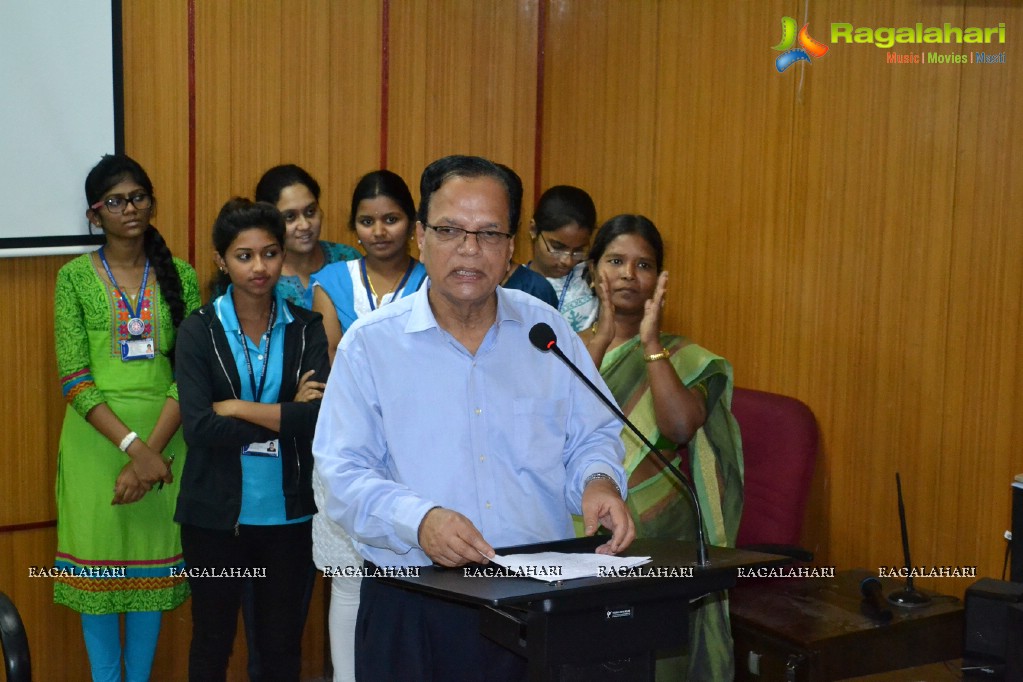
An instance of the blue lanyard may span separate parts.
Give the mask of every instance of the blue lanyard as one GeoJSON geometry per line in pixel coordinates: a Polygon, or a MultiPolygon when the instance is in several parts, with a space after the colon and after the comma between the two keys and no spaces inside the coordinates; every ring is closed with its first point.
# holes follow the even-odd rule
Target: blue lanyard
{"type": "MultiPolygon", "coordinates": [[[[254,402],[261,402],[261,398],[263,393],[268,366],[270,362],[269,354],[270,346],[276,314],[276,300],[272,300],[267,329],[263,337],[266,341],[267,347],[264,356],[264,362],[261,373],[260,382],[258,386],[258,392],[255,380],[255,375],[249,353],[248,343],[243,330],[239,330],[241,343],[244,351],[246,364],[250,380],[250,386],[254,398],[254,402]]],[[[262,346],[262,338],[261,341],[257,350],[261,350],[262,346]]]]}
{"type": "Polygon", "coordinates": [[[122,289],[118,285],[105,257],[103,246],[98,251],[99,258],[111,283],[120,295],[129,315],[128,332],[133,337],[140,337],[144,331],[144,324],[141,319],[141,313],[145,306],[145,293],[150,267],[150,260],[146,259],[145,267],[140,289],[137,311],[133,310],[128,298],[122,289]]]}
{"type": "Polygon", "coordinates": [[[562,310],[566,294],[571,281],[574,274],[574,267],[568,274],[565,279],[560,296],[558,302],[558,311],[562,310]]]}
{"type": "MultiPolygon", "coordinates": [[[[367,292],[370,305],[371,311],[376,309],[375,295],[369,282],[365,258],[362,258],[360,264],[361,274],[364,286],[367,292]]],[[[398,293],[404,288],[413,270],[416,260],[410,257],[408,266],[402,278],[394,289],[394,296],[391,301],[398,297],[398,293]]]]}

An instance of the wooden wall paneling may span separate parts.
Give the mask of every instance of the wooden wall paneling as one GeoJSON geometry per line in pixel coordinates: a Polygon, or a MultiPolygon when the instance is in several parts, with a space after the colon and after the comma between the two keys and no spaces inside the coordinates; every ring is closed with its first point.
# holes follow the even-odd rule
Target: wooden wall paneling
{"type": "MultiPolygon", "coordinates": [[[[780,36],[780,19],[788,10],[780,3],[760,3],[737,16],[728,5],[659,4],[656,159],[651,171],[654,175],[654,204],[645,212],[656,216],[666,242],[666,267],[672,275],[666,328],[680,331],[732,361],[736,384],[792,395],[812,403],[799,372],[786,365],[794,353],[813,354],[813,336],[802,304],[808,262],[803,248],[802,202],[793,200],[803,164],[792,152],[798,135],[795,116],[800,70],[778,74],[773,63],[777,54],[769,49],[780,36]]],[[[829,515],[818,512],[830,506],[826,451],[821,451],[802,543],[816,553],[818,562],[828,561],[829,515]]]]}
{"type": "MultiPolygon", "coordinates": [[[[244,59],[248,56],[239,45],[236,49],[233,35],[238,29],[233,26],[233,8],[237,3],[200,3],[195,8],[195,124],[196,164],[194,182],[195,201],[195,265],[203,291],[203,301],[207,296],[206,285],[214,272],[211,228],[219,209],[228,198],[239,192],[251,192],[247,182],[233,183],[230,174],[235,139],[231,132],[236,124],[232,115],[234,88],[243,88],[232,76],[232,58],[244,59]]],[[[256,95],[256,88],[250,86],[252,95],[248,100],[248,106],[257,107],[272,96],[267,91],[256,95]]],[[[246,122],[240,127],[252,134],[255,128],[246,122]]]]}
{"type": "Polygon", "coordinates": [[[282,5],[278,2],[203,4],[196,9],[196,140],[197,148],[196,189],[196,267],[203,284],[213,275],[211,236],[212,225],[222,205],[233,196],[251,197],[260,174],[281,158],[282,71],[282,5]]]}
{"type": "Polygon", "coordinates": [[[65,407],[56,365],[53,326],[53,295],[57,272],[69,257],[0,258],[0,284],[6,294],[0,303],[0,315],[5,322],[0,327],[0,342],[5,350],[0,356],[0,383],[4,388],[0,402],[8,443],[0,457],[3,464],[3,503],[0,507],[0,526],[52,521],[56,514],[54,491],[59,433],[65,407]]]}
{"type": "Polygon", "coordinates": [[[774,73],[772,56],[764,44],[778,23],[778,9],[766,3],[735,18],[728,9],[710,4],[692,8],[665,2],[660,7],[657,94],[656,162],[653,166],[655,198],[647,213],[658,215],[657,222],[666,238],[667,266],[672,275],[672,293],[679,294],[671,306],[675,327],[733,360],[739,385],[748,384],[761,366],[777,356],[778,334],[761,334],[788,321],[780,318],[793,307],[784,300],[791,250],[784,234],[790,227],[787,214],[790,174],[794,80],[774,73]],[[744,337],[733,334],[737,328],[756,333],[762,342],[755,347],[744,337]],[[721,49],[721,29],[727,25],[728,49],[721,49]]]}
{"type": "Polygon", "coordinates": [[[56,531],[53,527],[0,534],[0,590],[6,592],[19,611],[28,637],[34,680],[65,680],[69,682],[88,681],[89,677],[79,613],[53,603],[53,580],[48,577],[30,577],[30,569],[52,567],[56,542],[56,531]]]}
{"type": "Polygon", "coordinates": [[[323,129],[309,131],[309,143],[323,146],[327,156],[325,178],[320,178],[324,196],[324,238],[356,245],[357,238],[347,228],[352,190],[361,176],[380,167],[382,68],[382,1],[376,0],[372,2],[350,3],[330,3],[329,20],[330,33],[326,45],[320,47],[320,54],[326,53],[329,61],[320,68],[316,60],[312,60],[315,82],[320,86],[326,84],[329,95],[327,126],[323,129]]]}
{"type": "MultiPolygon", "coordinates": [[[[428,123],[436,113],[442,94],[433,90],[427,76],[431,60],[440,59],[430,42],[437,29],[427,23],[430,11],[440,3],[415,2],[390,3],[389,30],[389,107],[387,129],[388,167],[404,178],[418,201],[418,183],[421,172],[433,155],[426,145],[428,123]]],[[[452,48],[457,42],[446,33],[452,48]]],[[[439,135],[439,131],[430,130],[430,136],[439,135]]],[[[441,154],[455,152],[440,150],[441,154]]]]}
{"type": "Polygon", "coordinates": [[[158,201],[157,213],[153,221],[176,256],[188,260],[188,92],[187,53],[187,3],[123,3],[122,27],[124,68],[125,148],[127,153],[140,162],[150,175],[158,201]]]}
{"type": "MultiPolygon", "coordinates": [[[[620,213],[649,213],[653,203],[653,166],[657,147],[656,130],[657,98],[658,57],[657,2],[616,2],[612,0],[548,2],[545,83],[542,176],[544,185],[574,184],[593,195],[600,222],[620,213]]],[[[656,222],[660,216],[649,215],[656,222]]]]}
{"type": "Polygon", "coordinates": [[[937,482],[943,512],[934,543],[955,564],[979,564],[978,575],[1000,577],[1005,547],[1002,533],[1011,526],[1010,484],[1013,476],[1023,471],[1019,448],[1023,433],[1019,415],[1023,409],[1023,347],[1020,340],[1023,335],[1023,236],[1018,225],[1023,206],[1020,178],[1023,137],[1011,114],[1023,106],[1018,84],[1023,73],[1011,41],[1023,25],[1023,12],[1019,6],[974,6],[966,3],[963,25],[990,27],[1006,22],[1007,45],[990,45],[988,52],[1008,51],[1006,63],[962,66],[959,117],[960,144],[953,161],[956,177],[951,242],[949,318],[946,357],[946,383],[930,399],[940,403],[943,412],[941,465],[937,482]]]}
{"type": "MultiPolygon", "coordinates": [[[[448,154],[477,154],[511,166],[524,179],[525,191],[524,206],[532,206],[533,189],[531,183],[534,156],[537,7],[534,1],[518,3],[456,0],[442,4],[420,1],[391,3],[391,57],[389,137],[391,168],[406,178],[417,197],[419,177],[426,164],[448,154]]],[[[529,240],[520,235],[520,245],[524,246],[529,240]]]]}
{"type": "MultiPolygon", "coordinates": [[[[940,465],[942,411],[929,397],[941,394],[945,370],[949,244],[954,175],[943,159],[954,158],[957,147],[958,73],[939,67],[910,68],[886,63],[885,51],[870,45],[835,44],[829,54],[812,66],[813,88],[800,111],[801,141],[797,158],[805,159],[806,250],[821,266],[810,281],[817,351],[808,389],[828,437],[831,492],[831,560],[838,565],[892,566],[902,563],[893,474],[901,470],[917,563],[951,561],[951,555],[926,553],[943,515],[936,493],[940,465]]],[[[884,6],[849,3],[814,13],[814,21],[820,26],[854,17],[858,25],[876,26],[960,24],[963,16],[957,7],[884,6]]]]}
{"type": "Polygon", "coordinates": [[[278,157],[262,159],[263,165],[255,169],[249,192],[253,192],[256,183],[264,170],[280,162],[293,162],[307,169],[319,182],[328,175],[330,147],[326,143],[329,120],[331,93],[327,86],[333,55],[331,51],[332,3],[327,0],[307,0],[303,2],[285,2],[281,6],[275,39],[279,46],[279,90],[275,93],[279,100],[278,118],[270,123],[271,129],[276,128],[280,140],[278,157]]]}
{"type": "MultiPolygon", "coordinates": [[[[229,99],[231,128],[215,132],[230,135],[232,144],[229,162],[226,166],[218,165],[217,170],[229,174],[232,192],[251,198],[257,180],[264,169],[281,158],[284,123],[284,112],[291,89],[285,88],[285,83],[292,74],[285,75],[285,54],[299,59],[294,41],[285,41],[283,28],[285,13],[299,14],[299,7],[308,7],[308,2],[292,5],[281,1],[238,3],[232,4],[231,25],[218,27],[218,35],[228,35],[232,49],[231,59],[226,66],[231,78],[229,99]]],[[[306,120],[310,112],[302,108],[299,120],[306,120]]]]}

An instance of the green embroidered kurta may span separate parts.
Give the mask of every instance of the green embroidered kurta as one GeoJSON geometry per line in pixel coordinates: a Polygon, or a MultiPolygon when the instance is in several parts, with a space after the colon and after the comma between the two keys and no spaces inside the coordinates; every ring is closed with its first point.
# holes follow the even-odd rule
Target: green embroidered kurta
{"type": "MultiPolygon", "coordinates": [[[[177,494],[177,483],[152,491],[134,504],[111,506],[116,478],[129,458],[85,420],[87,413],[103,402],[131,429],[145,439],[154,427],[167,398],[178,398],[168,355],[176,339],[169,308],[161,295],[154,271],[150,270],[141,317],[154,344],[155,359],[122,361],[119,341],[130,339],[126,329],[128,314],[120,295],[100,275],[92,253],[69,261],[58,273],[55,295],[55,332],[58,369],[67,406],[60,436],[56,488],[58,523],[56,565],[62,575],[54,581],[54,601],[83,613],[96,614],[173,609],[190,594],[184,577],[171,575],[173,568],[183,568],[179,528],[172,520],[177,494]]],[[[199,289],[195,272],[185,261],[173,260],[182,282],[182,295],[188,314],[199,306],[199,289]]],[[[185,446],[179,429],[163,453],[175,456],[173,472],[177,481],[184,463],[185,446]]]]}

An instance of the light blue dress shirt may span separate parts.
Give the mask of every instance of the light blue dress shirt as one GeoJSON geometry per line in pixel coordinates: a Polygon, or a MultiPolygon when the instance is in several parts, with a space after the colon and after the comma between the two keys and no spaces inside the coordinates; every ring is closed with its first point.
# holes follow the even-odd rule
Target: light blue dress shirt
{"type": "Polygon", "coordinates": [[[326,514],[350,532],[362,557],[382,566],[428,565],[432,562],[418,546],[418,528],[426,512],[438,505],[466,515],[493,547],[573,538],[572,513],[580,513],[584,478],[599,471],[613,476],[622,491],[627,490],[619,421],[553,354],[537,351],[528,340],[529,329],[539,321],[552,326],[564,351],[610,399],[610,394],[582,343],[557,311],[524,292],[498,288],[497,318],[474,356],[438,325],[428,301],[428,283],[417,292],[359,319],[342,338],[322,402],[313,445],[316,466],[327,490],[326,514]]]}

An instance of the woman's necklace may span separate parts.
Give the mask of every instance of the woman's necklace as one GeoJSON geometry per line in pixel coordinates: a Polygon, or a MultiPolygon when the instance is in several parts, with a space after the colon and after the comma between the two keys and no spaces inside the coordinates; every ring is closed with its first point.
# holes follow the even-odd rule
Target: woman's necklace
{"type": "MultiPolygon", "coordinates": [[[[371,310],[375,310],[377,306],[377,302],[383,298],[378,296],[369,277],[365,257],[361,262],[361,272],[364,284],[366,288],[370,293],[369,301],[371,310]]],[[[388,290],[384,292],[383,297],[401,289],[410,276],[414,267],[414,260],[409,255],[407,267],[404,272],[392,281],[391,286],[388,290]]]]}

